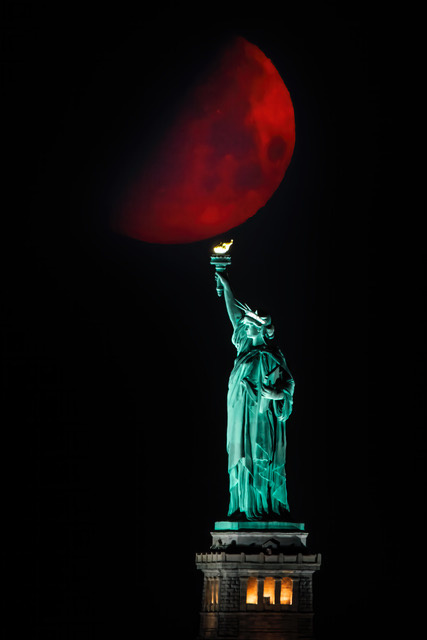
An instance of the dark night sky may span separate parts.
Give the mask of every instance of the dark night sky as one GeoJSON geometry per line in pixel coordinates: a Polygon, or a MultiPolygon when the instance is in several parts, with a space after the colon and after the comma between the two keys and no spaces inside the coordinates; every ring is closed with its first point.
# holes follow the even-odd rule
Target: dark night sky
{"type": "Polygon", "coordinates": [[[401,268],[409,254],[396,240],[401,234],[392,212],[407,207],[399,142],[402,133],[400,108],[405,76],[397,16],[359,8],[342,11],[337,3],[318,3],[309,10],[274,2],[253,12],[227,11],[218,5],[201,6],[198,14],[172,4],[157,10],[117,9],[9,2],[2,8],[2,59],[6,137],[3,294],[4,394],[12,438],[7,490],[13,512],[7,521],[13,536],[14,579],[11,588],[15,624],[28,623],[32,638],[77,640],[112,637],[139,638],[153,617],[162,626],[155,637],[168,638],[173,631],[191,639],[196,635],[202,582],[194,567],[194,552],[208,550],[214,521],[225,518],[229,499],[225,445],[226,387],[234,356],[227,314],[216,295],[209,255],[213,240],[174,246],[149,245],[110,234],[106,221],[120,187],[141,153],[147,154],[171,117],[171,109],[222,38],[237,33],[259,46],[278,68],[292,96],[296,117],[296,149],[283,183],[262,211],[231,234],[235,241],[230,278],[238,298],[271,310],[281,346],[296,382],[294,413],[288,423],[288,483],[292,517],[307,523],[310,547],[323,554],[323,567],[315,582],[319,638],[375,637],[396,625],[396,593],[403,589],[406,604],[415,596],[408,576],[418,515],[416,489],[424,464],[419,403],[424,389],[418,372],[425,361],[417,336],[422,320],[412,298],[420,254],[412,252],[410,286],[401,268]],[[409,316],[411,332],[401,339],[409,316]]]}

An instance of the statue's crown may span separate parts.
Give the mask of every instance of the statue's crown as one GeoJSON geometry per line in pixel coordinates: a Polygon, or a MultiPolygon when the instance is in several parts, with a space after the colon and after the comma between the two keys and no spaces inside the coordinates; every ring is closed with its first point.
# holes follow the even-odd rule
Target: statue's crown
{"type": "Polygon", "coordinates": [[[242,303],[236,300],[237,305],[244,313],[246,318],[250,318],[256,322],[260,323],[260,324],[268,326],[271,322],[271,316],[260,316],[257,311],[252,311],[250,307],[246,303],[242,303]]]}

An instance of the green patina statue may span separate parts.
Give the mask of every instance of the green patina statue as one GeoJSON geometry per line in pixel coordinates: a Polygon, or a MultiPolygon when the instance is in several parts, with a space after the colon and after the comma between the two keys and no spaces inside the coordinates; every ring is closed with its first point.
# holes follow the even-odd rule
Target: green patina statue
{"type": "Polygon", "coordinates": [[[228,515],[236,519],[260,520],[285,519],[289,512],[286,483],[285,465],[286,451],[286,421],[292,412],[294,382],[283,355],[274,340],[274,329],[270,316],[258,314],[236,300],[225,273],[216,273],[217,285],[223,287],[227,311],[234,329],[232,339],[238,353],[229,380],[227,405],[228,413],[227,442],[230,500],[228,515]]]}

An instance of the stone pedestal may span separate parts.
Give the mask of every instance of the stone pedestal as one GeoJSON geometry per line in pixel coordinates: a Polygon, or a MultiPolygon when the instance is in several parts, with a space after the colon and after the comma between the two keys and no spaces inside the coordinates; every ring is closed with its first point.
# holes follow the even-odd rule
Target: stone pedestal
{"type": "Polygon", "coordinates": [[[265,522],[216,522],[210,553],[196,553],[196,566],[204,573],[204,580],[199,639],[220,638],[224,640],[294,640],[312,637],[313,615],[312,576],[320,567],[320,554],[309,553],[306,544],[308,534],[301,523],[265,522]]]}

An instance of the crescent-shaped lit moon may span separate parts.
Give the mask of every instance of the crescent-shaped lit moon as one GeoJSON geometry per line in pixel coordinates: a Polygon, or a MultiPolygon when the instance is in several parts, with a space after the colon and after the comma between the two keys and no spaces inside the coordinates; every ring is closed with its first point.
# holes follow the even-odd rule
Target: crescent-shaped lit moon
{"type": "Polygon", "coordinates": [[[140,172],[126,191],[111,220],[112,228],[121,234],[150,243],[186,243],[217,236],[244,222],[266,204],[281,182],[290,163],[295,143],[295,129],[294,110],[289,92],[274,65],[258,47],[239,36],[220,52],[209,72],[189,92],[174,123],[165,133],[148,166],[141,167],[140,172]]]}

